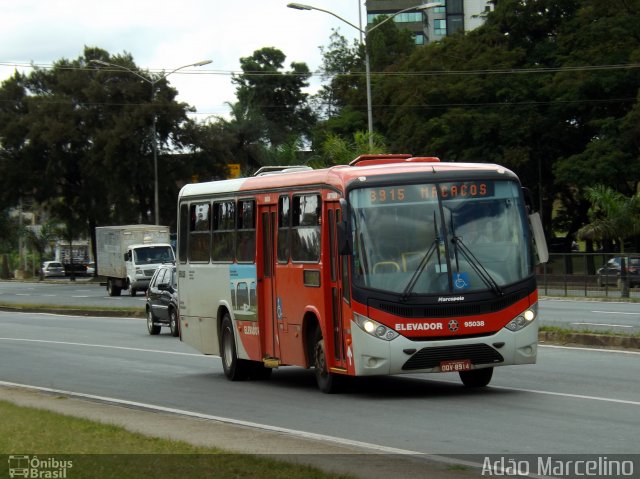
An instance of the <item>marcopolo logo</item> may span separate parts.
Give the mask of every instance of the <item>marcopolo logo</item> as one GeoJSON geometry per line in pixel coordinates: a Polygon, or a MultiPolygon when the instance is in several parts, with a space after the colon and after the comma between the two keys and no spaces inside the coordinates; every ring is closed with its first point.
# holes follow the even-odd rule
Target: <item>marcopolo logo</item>
{"type": "Polygon", "coordinates": [[[60,460],[52,457],[44,458],[38,458],[38,456],[18,455],[10,455],[8,459],[9,473],[10,478],[20,477],[38,479],[61,479],[68,478],[68,470],[73,467],[73,461],[67,460],[60,460]]]}
{"type": "Polygon", "coordinates": [[[445,297],[438,297],[438,303],[447,302],[455,302],[464,301],[465,297],[463,296],[449,296],[445,297]]]}

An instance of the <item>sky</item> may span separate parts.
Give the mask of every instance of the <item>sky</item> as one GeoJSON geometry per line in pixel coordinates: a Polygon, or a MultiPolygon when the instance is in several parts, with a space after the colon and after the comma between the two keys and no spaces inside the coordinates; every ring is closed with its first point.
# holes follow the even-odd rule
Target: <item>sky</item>
{"type": "MultiPolygon", "coordinates": [[[[211,64],[196,68],[188,68],[172,74],[168,78],[169,83],[178,90],[178,101],[186,102],[196,109],[195,118],[204,122],[208,117],[226,116],[229,110],[227,102],[235,103],[235,87],[231,82],[231,72],[240,73],[240,59],[263,47],[275,47],[286,55],[284,69],[288,70],[291,62],[305,62],[312,72],[318,71],[321,63],[320,46],[328,46],[332,29],[338,29],[341,34],[351,40],[360,37],[357,30],[329,14],[318,11],[304,11],[287,8],[288,0],[0,0],[0,83],[11,76],[16,69],[26,73],[32,72],[31,63],[45,68],[62,59],[75,60],[82,55],[85,46],[102,48],[112,55],[130,53],[137,66],[144,70],[169,72],[179,67],[204,60],[212,60],[211,64]]],[[[327,10],[358,26],[361,12],[363,25],[366,20],[365,0],[298,0],[303,3],[327,10]]],[[[314,75],[308,93],[318,90],[321,79],[314,75]]]]}

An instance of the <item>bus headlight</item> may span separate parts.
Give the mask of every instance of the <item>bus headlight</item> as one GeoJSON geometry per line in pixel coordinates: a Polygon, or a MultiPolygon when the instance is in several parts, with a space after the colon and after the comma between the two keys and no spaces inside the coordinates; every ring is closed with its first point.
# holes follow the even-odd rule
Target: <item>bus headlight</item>
{"type": "Polygon", "coordinates": [[[511,331],[515,332],[520,330],[532,323],[537,316],[538,304],[534,303],[531,307],[524,311],[515,318],[510,321],[505,327],[511,331]]]}
{"type": "Polygon", "coordinates": [[[398,332],[364,316],[354,313],[354,322],[365,332],[372,336],[383,340],[390,341],[399,336],[398,332]]]}

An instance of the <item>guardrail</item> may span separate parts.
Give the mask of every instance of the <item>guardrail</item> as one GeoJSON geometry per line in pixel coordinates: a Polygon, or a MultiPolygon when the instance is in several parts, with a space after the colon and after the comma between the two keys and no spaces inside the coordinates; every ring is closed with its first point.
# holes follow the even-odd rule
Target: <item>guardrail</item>
{"type": "MultiPolygon", "coordinates": [[[[600,269],[604,267],[611,258],[621,256],[628,257],[628,254],[604,253],[551,253],[548,263],[538,266],[537,270],[538,288],[541,295],[567,296],[604,297],[619,298],[623,297],[623,284],[619,274],[610,271],[599,273],[600,269]]],[[[628,283],[629,298],[640,298],[640,288],[633,287],[628,283]]]]}

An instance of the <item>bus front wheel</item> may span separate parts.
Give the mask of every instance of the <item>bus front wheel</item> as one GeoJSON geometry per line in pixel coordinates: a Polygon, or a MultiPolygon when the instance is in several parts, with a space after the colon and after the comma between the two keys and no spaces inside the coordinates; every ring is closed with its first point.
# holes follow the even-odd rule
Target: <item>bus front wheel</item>
{"type": "Polygon", "coordinates": [[[328,371],[326,355],[325,343],[319,328],[316,331],[314,338],[314,370],[317,384],[319,389],[324,393],[330,394],[339,391],[339,383],[342,378],[335,374],[328,371]]]}
{"type": "Polygon", "coordinates": [[[223,318],[221,332],[221,356],[224,372],[228,379],[232,381],[238,381],[247,379],[249,371],[249,367],[246,361],[238,358],[235,343],[234,332],[231,319],[227,312],[223,318]]]}
{"type": "Polygon", "coordinates": [[[493,372],[494,367],[486,368],[468,371],[461,371],[459,374],[464,386],[472,388],[476,388],[483,387],[487,386],[491,380],[493,372]]]}

